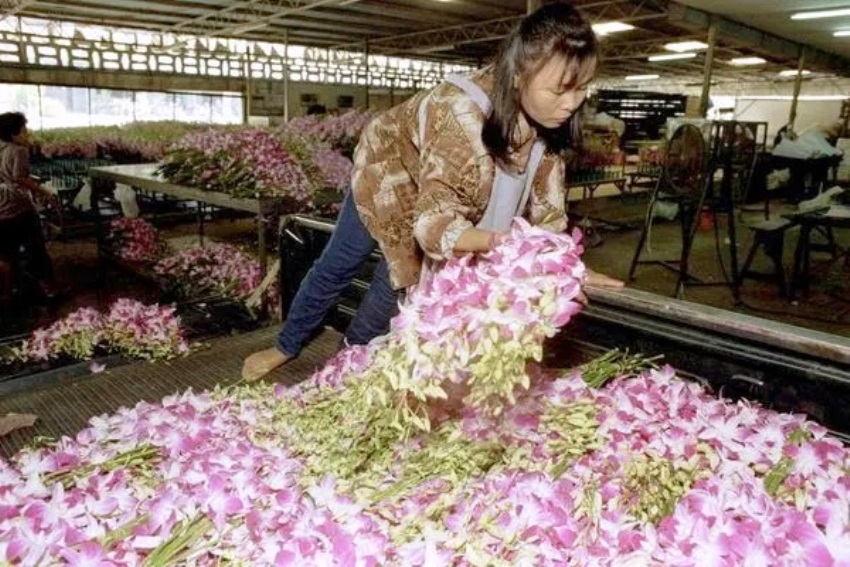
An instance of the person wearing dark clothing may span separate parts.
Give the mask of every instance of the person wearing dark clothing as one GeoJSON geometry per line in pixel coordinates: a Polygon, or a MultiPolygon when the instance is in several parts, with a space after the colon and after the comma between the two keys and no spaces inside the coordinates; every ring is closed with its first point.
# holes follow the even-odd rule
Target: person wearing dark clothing
{"type": "Polygon", "coordinates": [[[29,176],[29,152],[30,142],[26,116],[20,113],[11,112],[0,114],[0,261],[7,264],[6,268],[18,264],[21,258],[25,258],[29,275],[37,282],[41,292],[49,299],[56,294],[52,262],[47,251],[34,198],[39,193],[51,201],[54,197],[29,176]]]}

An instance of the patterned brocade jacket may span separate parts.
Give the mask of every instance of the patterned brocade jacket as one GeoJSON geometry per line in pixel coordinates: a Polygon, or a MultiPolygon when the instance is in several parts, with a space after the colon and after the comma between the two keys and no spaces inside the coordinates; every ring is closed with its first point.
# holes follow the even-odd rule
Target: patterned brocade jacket
{"type": "MultiPolygon", "coordinates": [[[[494,182],[496,163],[483,143],[482,132],[485,117],[482,111],[462,89],[449,83],[442,83],[433,89],[419,94],[375,118],[364,130],[354,156],[352,192],[360,217],[386,257],[393,286],[402,289],[418,283],[424,255],[435,261],[450,259],[457,235],[466,227],[476,225],[484,214],[494,182]],[[425,125],[420,125],[420,116],[424,117],[425,125]]],[[[565,166],[563,156],[547,152],[536,173],[530,198],[524,216],[530,223],[558,232],[565,231],[567,224],[565,205],[565,166]]],[[[493,88],[489,68],[472,74],[469,78],[489,94],[493,88]]]]}

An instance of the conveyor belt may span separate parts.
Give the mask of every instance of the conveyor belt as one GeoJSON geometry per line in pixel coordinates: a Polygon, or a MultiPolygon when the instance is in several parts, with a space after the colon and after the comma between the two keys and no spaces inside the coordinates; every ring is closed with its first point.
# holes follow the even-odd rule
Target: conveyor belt
{"type": "MultiPolygon", "coordinates": [[[[157,401],[166,396],[192,388],[197,391],[213,388],[216,384],[227,385],[238,382],[243,359],[252,352],[272,345],[277,331],[275,326],[258,331],[211,342],[209,348],[185,358],[166,363],[134,363],[107,370],[100,374],[41,385],[33,389],[5,395],[0,400],[0,416],[9,412],[37,414],[40,418],[34,427],[16,431],[0,438],[0,455],[7,458],[39,436],[55,438],[64,435],[72,435],[84,428],[91,417],[115,411],[123,406],[131,407],[142,401],[157,401]]],[[[335,351],[341,335],[328,329],[307,347],[300,357],[274,372],[269,379],[284,383],[292,383],[305,379],[335,351]]]]}

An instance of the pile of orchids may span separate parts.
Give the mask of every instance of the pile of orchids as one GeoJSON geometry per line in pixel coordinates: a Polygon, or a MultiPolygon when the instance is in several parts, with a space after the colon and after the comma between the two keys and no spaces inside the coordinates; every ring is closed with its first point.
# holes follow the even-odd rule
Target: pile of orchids
{"type": "Polygon", "coordinates": [[[47,159],[83,159],[106,158],[122,163],[139,163],[159,161],[171,145],[189,132],[210,127],[199,124],[174,121],[155,121],[153,122],[135,122],[120,126],[100,126],[54,129],[45,130],[38,133],[35,138],[35,144],[39,154],[47,159]]]}
{"type": "Polygon", "coordinates": [[[492,252],[477,259],[457,258],[411,294],[388,335],[366,346],[346,348],[307,381],[291,388],[269,384],[232,387],[199,394],[190,392],[92,419],[87,429],[46,446],[24,450],[0,466],[0,559],[15,564],[121,565],[232,564],[261,565],[635,565],[850,565],[850,453],[820,425],[741,402],[729,403],[678,377],[670,367],[657,368],[638,358],[611,352],[578,368],[554,374],[536,366],[542,341],[577,313],[576,298],[584,272],[578,244],[569,236],[549,234],[517,221],[508,237],[492,252]]]}
{"type": "Polygon", "coordinates": [[[24,362],[42,362],[60,359],[83,361],[105,353],[116,353],[130,358],[146,360],[164,360],[187,354],[190,348],[174,308],[156,305],[146,305],[136,300],[122,298],[115,301],[105,314],[88,307],[80,308],[47,327],[35,330],[22,344],[12,350],[12,358],[24,362]]]}
{"type": "MultiPolygon", "coordinates": [[[[171,286],[174,286],[182,297],[196,299],[211,294],[238,301],[245,301],[260,286],[263,276],[259,261],[236,246],[225,244],[214,243],[203,246],[197,246],[177,251],[161,259],[154,267],[154,272],[171,286]]],[[[263,299],[269,307],[273,307],[278,303],[279,297],[277,285],[271,285],[264,293],[263,299]]]]}
{"type": "Polygon", "coordinates": [[[352,110],[343,114],[322,116],[314,115],[293,118],[279,130],[283,137],[297,136],[308,140],[315,145],[327,146],[334,150],[339,151],[347,157],[351,157],[363,130],[375,116],[369,112],[360,112],[352,110]]]}
{"type": "Polygon", "coordinates": [[[175,144],[163,158],[159,173],[172,182],[211,191],[221,192],[240,198],[277,197],[290,200],[297,206],[306,206],[310,203],[312,189],[308,179],[299,163],[269,131],[256,128],[210,130],[189,134],[175,144]]]}
{"type": "Polygon", "coordinates": [[[177,183],[225,193],[242,198],[277,197],[288,203],[293,211],[311,211],[316,208],[315,193],[328,190],[336,194],[346,190],[350,182],[352,161],[326,143],[290,132],[286,135],[256,128],[211,130],[187,135],[167,152],[159,171],[168,180],[177,183]]]}
{"type": "Polygon", "coordinates": [[[120,216],[109,223],[106,239],[106,244],[112,255],[125,261],[135,264],[146,265],[154,263],[166,253],[168,249],[167,244],[162,240],[158,231],[146,220],[140,217],[129,218],[120,216]]]}

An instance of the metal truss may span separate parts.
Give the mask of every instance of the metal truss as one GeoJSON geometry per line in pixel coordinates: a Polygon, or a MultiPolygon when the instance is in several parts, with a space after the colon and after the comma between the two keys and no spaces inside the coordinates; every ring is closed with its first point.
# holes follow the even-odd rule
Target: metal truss
{"type": "Polygon", "coordinates": [[[243,0],[217,10],[181,21],[166,27],[161,31],[172,33],[188,28],[195,30],[202,29],[207,29],[205,36],[235,36],[270,25],[274,20],[294,15],[325,6],[340,5],[340,0],[243,0]]]}
{"type": "Polygon", "coordinates": [[[0,0],[0,18],[14,16],[24,10],[36,4],[39,0],[0,0]]]}
{"type": "MultiPolygon", "coordinates": [[[[498,40],[509,34],[523,18],[525,14],[466,24],[458,25],[417,32],[374,38],[369,41],[370,50],[382,52],[421,53],[459,46],[498,40]]],[[[666,17],[666,2],[661,0],[608,0],[587,2],[578,6],[592,22],[598,22],[615,19],[619,21],[630,22],[666,17]]],[[[338,48],[352,48],[358,44],[348,44],[334,46],[338,48]]]]}

